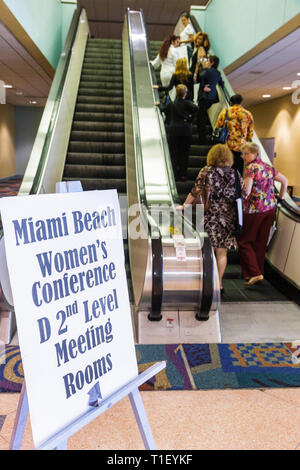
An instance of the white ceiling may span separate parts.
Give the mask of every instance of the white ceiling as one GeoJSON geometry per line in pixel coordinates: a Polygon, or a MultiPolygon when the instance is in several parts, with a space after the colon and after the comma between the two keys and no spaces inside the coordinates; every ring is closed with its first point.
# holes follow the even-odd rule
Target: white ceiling
{"type": "Polygon", "coordinates": [[[229,80],[231,85],[236,92],[243,95],[245,105],[252,105],[260,103],[267,99],[262,98],[262,94],[270,94],[272,98],[267,98],[268,100],[280,97],[291,93],[296,90],[283,90],[283,87],[292,86],[294,81],[300,80],[300,76],[296,76],[300,71],[300,28],[299,28],[264,51],[228,75],[229,80]]]}
{"type": "MultiPolygon", "coordinates": [[[[293,92],[282,90],[282,86],[291,86],[294,80],[300,79],[297,75],[300,71],[300,28],[299,28],[228,75],[229,80],[235,92],[243,94],[246,105],[256,104],[264,101],[261,94],[268,93],[272,95],[272,99],[293,92]],[[254,72],[263,72],[258,75],[254,72]]],[[[133,10],[143,10],[149,40],[161,40],[173,31],[175,25],[181,13],[189,10],[191,4],[198,5],[206,4],[208,0],[193,1],[189,0],[80,0],[80,5],[86,9],[91,33],[95,37],[120,38],[122,30],[125,11],[128,7],[133,10]]],[[[38,102],[34,106],[44,106],[51,84],[51,80],[44,70],[29,54],[13,36],[0,21],[0,80],[13,85],[13,90],[6,89],[7,103],[14,105],[32,106],[31,100],[38,102]]]]}

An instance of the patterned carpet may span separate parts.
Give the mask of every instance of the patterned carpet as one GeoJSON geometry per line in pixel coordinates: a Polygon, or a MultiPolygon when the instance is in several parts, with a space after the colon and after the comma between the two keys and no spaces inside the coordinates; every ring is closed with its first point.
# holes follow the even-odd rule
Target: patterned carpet
{"type": "MultiPolygon", "coordinates": [[[[190,344],[168,345],[136,345],[136,350],[139,372],[141,372],[156,362],[165,360],[167,364],[165,369],[143,385],[140,389],[144,391],[169,390],[203,390],[222,389],[277,388],[300,387],[300,361],[295,360],[295,354],[296,348],[290,343],[270,343],[260,344],[251,344],[190,344]]],[[[20,392],[23,381],[23,370],[19,346],[3,345],[0,348],[0,393],[20,392]]]]}
{"type": "Polygon", "coordinates": [[[0,182],[0,197],[9,196],[13,196],[17,194],[19,190],[22,180],[23,176],[16,175],[14,176],[9,178],[1,179],[0,182]]]}
{"type": "MultiPolygon", "coordinates": [[[[138,364],[140,373],[156,362],[165,360],[167,364],[166,368],[142,386],[140,390],[193,390],[259,388],[271,388],[300,387],[300,355],[298,362],[294,355],[296,348],[290,343],[276,343],[252,344],[205,344],[149,345],[136,345],[136,351],[138,364]]],[[[24,377],[19,346],[0,345],[0,393],[15,392],[20,392],[24,377]]],[[[17,176],[0,181],[0,197],[17,195],[22,179],[17,176]]]]}

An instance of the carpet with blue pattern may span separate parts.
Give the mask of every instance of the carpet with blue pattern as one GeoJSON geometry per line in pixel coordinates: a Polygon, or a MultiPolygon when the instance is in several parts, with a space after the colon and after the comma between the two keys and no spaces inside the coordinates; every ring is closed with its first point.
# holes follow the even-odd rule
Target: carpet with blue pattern
{"type": "MultiPolygon", "coordinates": [[[[166,361],[166,368],[154,377],[142,385],[140,389],[144,391],[167,390],[203,390],[226,389],[275,388],[288,388],[300,386],[300,354],[296,347],[291,343],[251,343],[247,344],[181,344],[159,345],[136,345],[136,352],[139,372],[143,371],[154,363],[160,361],[166,361]]],[[[1,345],[0,350],[0,392],[20,392],[24,377],[19,346],[7,345],[1,345]]]]}

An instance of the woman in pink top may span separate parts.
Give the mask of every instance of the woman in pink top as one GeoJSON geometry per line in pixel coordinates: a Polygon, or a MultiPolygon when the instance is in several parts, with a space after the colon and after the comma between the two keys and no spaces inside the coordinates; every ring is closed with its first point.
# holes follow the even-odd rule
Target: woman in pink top
{"type": "Polygon", "coordinates": [[[242,155],[245,164],[244,175],[244,181],[247,193],[247,197],[244,203],[244,212],[243,231],[238,240],[239,254],[243,277],[247,280],[246,285],[252,285],[259,281],[263,280],[264,265],[264,261],[270,229],[274,219],[277,204],[275,195],[274,180],[281,183],[279,199],[282,199],[287,189],[288,181],[286,177],[260,159],[259,147],[254,143],[248,143],[241,147],[242,155]]]}

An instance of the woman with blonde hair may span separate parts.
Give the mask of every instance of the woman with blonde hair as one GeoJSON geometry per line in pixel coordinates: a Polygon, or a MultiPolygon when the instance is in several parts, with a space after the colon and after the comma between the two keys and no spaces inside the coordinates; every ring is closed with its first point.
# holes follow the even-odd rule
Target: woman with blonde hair
{"type": "MultiPolygon", "coordinates": [[[[221,292],[224,292],[222,283],[223,277],[227,264],[227,253],[228,249],[237,249],[237,241],[234,235],[236,226],[237,216],[235,198],[235,182],[236,172],[232,169],[233,161],[233,155],[227,145],[217,144],[211,148],[207,156],[207,164],[199,173],[194,186],[186,199],[184,206],[189,204],[202,203],[204,198],[206,205],[204,219],[204,227],[209,236],[212,246],[215,251],[219,275],[221,292]]],[[[246,196],[246,189],[242,177],[238,174],[241,185],[242,198],[246,196]]]]}
{"type": "MultiPolygon", "coordinates": [[[[192,75],[188,68],[187,59],[184,57],[177,60],[175,70],[168,85],[167,86],[159,87],[159,91],[164,91],[167,93],[176,89],[177,85],[185,85],[187,88],[187,92],[186,99],[192,101],[193,101],[193,86],[192,75]]],[[[174,97],[172,92],[171,97],[172,101],[174,97]]]]}
{"type": "Polygon", "coordinates": [[[161,46],[158,54],[156,58],[149,62],[153,65],[154,69],[158,69],[161,66],[160,76],[162,85],[166,87],[169,83],[173,73],[175,69],[176,63],[179,57],[178,51],[178,47],[180,42],[180,37],[175,35],[169,35],[163,42],[161,46]]]}
{"type": "Polygon", "coordinates": [[[246,285],[250,286],[258,282],[263,280],[265,254],[271,226],[274,220],[277,204],[275,194],[274,181],[280,182],[281,186],[279,194],[279,199],[283,198],[288,186],[288,182],[287,178],[270,165],[264,162],[260,158],[260,150],[258,145],[254,143],[247,143],[241,147],[243,161],[245,165],[244,172],[244,181],[246,189],[246,198],[244,206],[244,216],[243,231],[238,240],[239,254],[243,277],[247,280],[246,285]]]}

